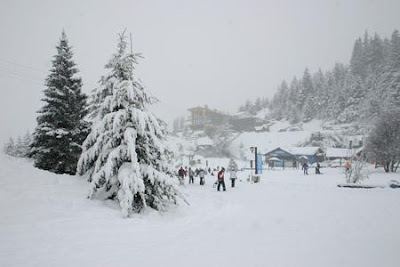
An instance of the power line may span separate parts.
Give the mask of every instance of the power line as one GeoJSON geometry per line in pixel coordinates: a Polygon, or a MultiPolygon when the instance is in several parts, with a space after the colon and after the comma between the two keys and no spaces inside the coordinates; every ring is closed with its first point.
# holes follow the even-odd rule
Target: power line
{"type": "MultiPolygon", "coordinates": [[[[45,78],[43,78],[48,76],[48,71],[43,70],[29,66],[15,62],[2,58],[0,58],[0,62],[3,62],[29,70],[36,72],[34,73],[28,73],[33,77],[27,78],[26,76],[26,72],[22,73],[21,70],[11,69],[9,69],[9,67],[5,65],[1,66],[0,64],[0,67],[3,67],[0,71],[6,72],[5,76],[6,74],[8,77],[15,78],[10,76],[17,76],[22,79],[27,80],[32,80],[32,81],[41,83],[42,86],[44,83],[45,78]],[[38,76],[39,72],[42,75],[38,76]],[[8,69],[4,69],[4,67],[7,68],[8,69]]],[[[83,86],[92,87],[98,87],[98,84],[90,84],[83,82],[83,86]]]]}
{"type": "Polygon", "coordinates": [[[0,71],[13,74],[16,75],[22,76],[26,77],[27,76],[32,79],[34,79],[38,81],[42,82],[44,78],[42,75],[33,74],[33,73],[26,72],[19,70],[15,69],[3,68],[5,67],[0,65],[0,71]]]}
{"type": "Polygon", "coordinates": [[[35,71],[42,73],[44,72],[44,70],[29,66],[18,63],[2,58],[0,58],[0,61],[13,65],[21,67],[35,71]]]}
{"type": "Polygon", "coordinates": [[[23,81],[35,84],[36,85],[42,86],[44,85],[43,83],[36,80],[28,79],[30,78],[25,77],[10,73],[1,73],[0,71],[0,76],[15,79],[21,81],[23,81]]]}
{"type": "MultiPolygon", "coordinates": [[[[18,79],[21,80],[30,81],[34,83],[42,85],[44,84],[43,82],[44,80],[40,77],[33,75],[35,76],[30,76],[29,74],[23,73],[13,70],[8,69],[4,69],[0,68],[0,75],[1,73],[3,77],[6,76],[10,78],[18,79]]],[[[0,67],[2,67],[1,65],[0,67]]]]}

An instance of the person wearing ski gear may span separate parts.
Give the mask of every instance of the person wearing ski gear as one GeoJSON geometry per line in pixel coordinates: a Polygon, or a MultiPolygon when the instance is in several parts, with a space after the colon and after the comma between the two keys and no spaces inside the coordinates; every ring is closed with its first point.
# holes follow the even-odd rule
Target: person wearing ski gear
{"type": "Polygon", "coordinates": [[[224,174],[225,170],[222,166],[222,169],[218,172],[217,179],[218,177],[218,182],[217,191],[220,191],[220,187],[222,184],[223,190],[224,191],[226,191],[226,188],[224,178],[224,174]]]}
{"type": "Polygon", "coordinates": [[[204,185],[205,183],[204,179],[205,175],[205,171],[202,169],[200,169],[198,173],[198,174],[200,178],[200,185],[204,185]]]}
{"type": "Polygon", "coordinates": [[[345,170],[346,181],[347,180],[348,180],[351,175],[351,167],[352,169],[351,163],[350,161],[346,161],[345,166],[344,164],[345,170]]]}
{"type": "Polygon", "coordinates": [[[237,174],[235,169],[232,169],[230,172],[231,187],[235,187],[235,182],[237,178],[237,174]]]}
{"type": "Polygon", "coordinates": [[[316,169],[316,174],[321,174],[320,171],[320,169],[321,167],[319,162],[317,162],[316,169]]]}
{"type": "Polygon", "coordinates": [[[345,171],[349,171],[351,168],[351,163],[348,161],[347,160],[345,164],[344,168],[345,166],[345,171]]]}
{"type": "Polygon", "coordinates": [[[183,168],[182,165],[178,172],[179,179],[180,185],[183,185],[184,183],[184,177],[186,176],[186,172],[183,168]]]}
{"type": "Polygon", "coordinates": [[[308,162],[305,162],[302,167],[302,170],[304,170],[304,175],[308,175],[308,167],[309,167],[307,163],[308,162]]]}
{"type": "Polygon", "coordinates": [[[192,183],[194,183],[194,173],[192,169],[191,168],[190,166],[189,168],[189,184],[192,183]]]}

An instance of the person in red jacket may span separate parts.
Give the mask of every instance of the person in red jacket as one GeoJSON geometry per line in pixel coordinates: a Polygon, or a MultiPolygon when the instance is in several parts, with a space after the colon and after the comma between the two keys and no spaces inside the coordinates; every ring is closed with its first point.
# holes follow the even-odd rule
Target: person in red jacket
{"type": "Polygon", "coordinates": [[[184,177],[186,176],[186,172],[183,168],[182,165],[178,172],[179,179],[180,185],[184,185],[184,177]]]}
{"type": "Polygon", "coordinates": [[[222,166],[222,169],[218,172],[217,179],[218,177],[218,182],[217,191],[220,191],[220,187],[222,184],[223,190],[224,191],[226,191],[226,188],[224,180],[224,174],[225,170],[222,166]]]}

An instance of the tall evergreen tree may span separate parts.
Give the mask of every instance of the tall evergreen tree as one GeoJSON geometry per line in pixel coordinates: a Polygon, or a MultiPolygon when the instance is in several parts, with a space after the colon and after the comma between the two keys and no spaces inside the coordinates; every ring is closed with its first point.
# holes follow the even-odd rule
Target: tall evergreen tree
{"type": "Polygon", "coordinates": [[[35,160],[35,167],[57,173],[62,173],[75,174],[78,160],[81,153],[81,145],[87,135],[88,129],[88,124],[84,120],[85,115],[87,114],[86,97],[81,91],[82,84],[81,79],[76,77],[78,70],[72,58],[73,54],[71,46],[69,46],[66,34],[63,30],[59,43],[56,47],[57,53],[54,57],[51,70],[46,82],[47,88],[44,90],[45,98],[41,100],[46,104],[37,112],[40,114],[37,118],[37,126],[35,130],[31,147],[31,153],[35,160]]]}
{"type": "Polygon", "coordinates": [[[350,61],[350,66],[351,72],[353,75],[357,75],[361,77],[364,75],[364,71],[365,65],[363,45],[361,38],[359,38],[355,41],[354,45],[351,58],[350,61]]]}
{"type": "Polygon", "coordinates": [[[133,75],[134,66],[137,62],[138,54],[128,53],[125,35],[121,34],[119,38],[118,49],[106,66],[109,73],[102,78],[96,94],[98,98],[96,116],[92,129],[83,146],[83,151],[78,164],[78,174],[87,176],[90,183],[89,198],[113,199],[118,201],[124,217],[141,211],[148,207],[162,211],[169,202],[176,203],[179,197],[183,198],[178,189],[171,181],[173,173],[169,160],[170,153],[164,144],[166,136],[165,123],[148,111],[148,107],[156,101],[133,75]]]}
{"type": "Polygon", "coordinates": [[[324,74],[320,71],[312,75],[306,68],[302,78],[291,83],[287,93],[284,91],[285,86],[281,85],[273,96],[269,108],[271,119],[279,119],[288,118],[290,122],[295,123],[301,120],[305,121],[315,118],[331,120],[335,122],[357,123],[360,130],[371,128],[371,122],[380,117],[383,112],[387,112],[400,106],[400,36],[399,31],[395,29],[389,41],[386,37],[383,41],[377,33],[372,38],[366,31],[363,38],[359,38],[355,41],[349,66],[337,63],[334,68],[324,74]]]}
{"type": "Polygon", "coordinates": [[[365,98],[364,103],[362,103],[359,111],[361,119],[368,124],[373,121],[380,116],[382,109],[384,105],[384,100],[382,87],[380,85],[382,75],[386,66],[384,66],[382,71],[378,71],[369,75],[366,80],[364,86],[365,86],[364,90],[365,98]]]}
{"type": "Polygon", "coordinates": [[[390,83],[389,84],[390,107],[391,108],[395,108],[400,107],[400,35],[398,30],[395,30],[392,35],[391,42],[391,53],[389,65],[390,71],[389,69],[390,74],[388,78],[390,83]]]}
{"type": "Polygon", "coordinates": [[[373,39],[371,39],[370,44],[369,59],[370,65],[369,69],[370,73],[366,73],[368,77],[371,73],[375,73],[384,66],[385,62],[385,53],[384,44],[382,40],[379,36],[378,34],[375,34],[373,39]]]}
{"type": "Polygon", "coordinates": [[[302,83],[302,91],[299,96],[299,100],[298,104],[301,109],[302,109],[303,119],[306,121],[312,120],[315,114],[315,99],[314,86],[312,80],[311,74],[310,74],[308,69],[306,67],[306,69],[303,76],[302,83]]]}
{"type": "Polygon", "coordinates": [[[326,84],[324,75],[321,69],[319,69],[319,71],[313,75],[314,95],[315,93],[314,100],[314,110],[315,112],[314,117],[318,118],[322,118],[328,101],[327,94],[327,84],[326,84]]]}
{"type": "Polygon", "coordinates": [[[289,89],[288,102],[289,102],[288,107],[288,120],[292,123],[298,123],[300,120],[301,116],[296,104],[299,90],[299,83],[296,77],[294,77],[290,85],[289,89]]]}
{"type": "Polygon", "coordinates": [[[352,122],[358,120],[360,116],[359,112],[361,103],[363,102],[365,93],[363,84],[361,79],[359,76],[351,75],[351,74],[347,76],[344,88],[343,95],[346,97],[342,107],[341,113],[338,120],[341,122],[352,122]]]}

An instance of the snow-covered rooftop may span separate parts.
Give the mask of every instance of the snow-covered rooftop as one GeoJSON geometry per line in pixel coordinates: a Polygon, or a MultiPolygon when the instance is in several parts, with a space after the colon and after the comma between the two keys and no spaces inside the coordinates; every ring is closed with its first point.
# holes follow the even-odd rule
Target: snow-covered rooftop
{"type": "Polygon", "coordinates": [[[294,155],[309,155],[309,156],[317,154],[320,147],[286,147],[282,147],[282,149],[294,155]]]}
{"type": "Polygon", "coordinates": [[[212,140],[207,136],[206,137],[202,137],[197,139],[196,141],[196,145],[199,146],[213,146],[214,144],[212,140]]]}
{"type": "Polygon", "coordinates": [[[251,118],[255,117],[247,112],[238,112],[238,113],[233,116],[238,119],[243,119],[251,118]]]}
{"type": "Polygon", "coordinates": [[[327,148],[326,155],[327,158],[343,158],[350,157],[351,155],[351,151],[349,149],[341,148],[327,148]]]}

